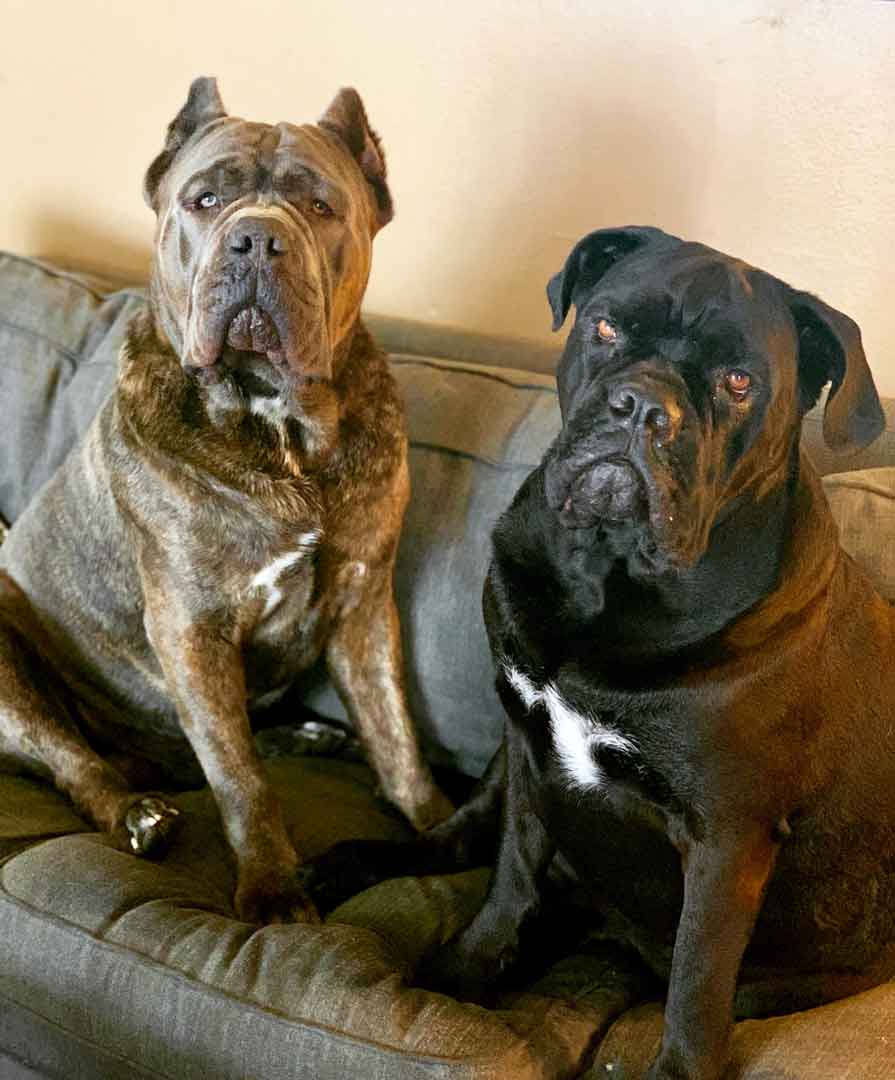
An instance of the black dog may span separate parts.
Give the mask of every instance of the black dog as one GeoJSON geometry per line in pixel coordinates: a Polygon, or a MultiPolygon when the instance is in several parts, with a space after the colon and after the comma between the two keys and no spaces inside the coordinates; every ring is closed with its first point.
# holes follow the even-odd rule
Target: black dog
{"type": "Polygon", "coordinates": [[[854,322],[817,299],[726,255],[645,227],[598,231],[581,240],[547,290],[558,329],[573,303],[578,313],[558,371],[563,430],[497,525],[483,606],[507,721],[503,743],[475,798],[429,838],[426,846],[476,861],[492,823],[499,820],[499,852],[489,894],[475,920],[435,958],[427,979],[472,996],[518,960],[520,931],[541,905],[547,867],[564,869],[669,984],[664,1039],[650,1077],[710,1080],[723,1072],[732,1017],[807,1007],[874,985],[895,973],[895,674],[892,663],[895,615],[842,550],[816,475],[798,451],[801,419],[831,380],[823,430],[830,446],[866,446],[882,429],[882,413],[854,322]]]}

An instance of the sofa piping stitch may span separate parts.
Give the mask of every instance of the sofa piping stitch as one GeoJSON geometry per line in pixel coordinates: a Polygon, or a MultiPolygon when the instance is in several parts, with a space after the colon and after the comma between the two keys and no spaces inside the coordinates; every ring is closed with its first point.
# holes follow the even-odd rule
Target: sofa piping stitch
{"type": "Polygon", "coordinates": [[[31,328],[24,326],[0,315],[0,325],[21,333],[28,335],[50,346],[66,358],[74,368],[80,360],[80,353],[76,353],[44,334],[31,328]]]}

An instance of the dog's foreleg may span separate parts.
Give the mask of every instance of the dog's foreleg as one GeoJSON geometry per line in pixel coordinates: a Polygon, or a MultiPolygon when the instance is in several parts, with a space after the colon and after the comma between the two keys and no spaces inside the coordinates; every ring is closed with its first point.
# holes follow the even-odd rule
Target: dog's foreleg
{"type": "Polygon", "coordinates": [[[771,827],[756,825],[751,830],[690,843],[683,851],[684,902],[676,936],[665,1016],[665,1027],[660,1051],[648,1075],[649,1080],[715,1080],[723,1074],[728,1052],[735,990],[742,957],[752,932],[778,851],[771,827]]]}
{"type": "Polygon", "coordinates": [[[454,807],[436,785],[421,753],[415,728],[408,710],[401,655],[399,617],[393,597],[391,569],[370,572],[355,604],[341,614],[331,632],[326,653],[328,668],[351,721],[376,772],[385,797],[400,809],[417,830],[423,831],[448,818],[454,807]]]}
{"type": "Polygon", "coordinates": [[[510,719],[506,724],[504,741],[505,779],[500,816],[500,838],[496,865],[485,902],[469,926],[437,953],[421,975],[423,982],[461,997],[478,999],[517,961],[521,930],[537,913],[541,905],[542,888],[555,850],[542,821],[533,774],[532,738],[544,738],[544,732],[510,719]]]}
{"type": "MultiPolygon", "coordinates": [[[[182,726],[215,797],[229,844],[237,860],[236,912],[241,919],[252,922],[317,921],[316,910],[297,879],[298,855],[286,831],[280,805],[267,779],[253,740],[249,721],[243,664],[239,646],[228,640],[218,627],[180,620],[169,606],[147,609],[146,626],[163,671],[182,726]]],[[[170,589],[161,594],[170,598],[170,589]]]]}
{"type": "Polygon", "coordinates": [[[469,798],[451,817],[409,841],[368,840],[360,839],[340,842],[307,864],[301,871],[302,878],[321,911],[328,912],[352,896],[389,878],[451,873],[492,863],[496,852],[506,770],[505,746],[501,744],[469,798]]]}
{"type": "Polygon", "coordinates": [[[158,854],[166,846],[180,813],[160,796],[134,793],[121,773],[92,749],[77,727],[71,695],[49,658],[51,651],[43,629],[24,591],[7,575],[0,572],[0,757],[5,767],[50,778],[94,826],[111,834],[119,846],[138,855],[158,854]]]}

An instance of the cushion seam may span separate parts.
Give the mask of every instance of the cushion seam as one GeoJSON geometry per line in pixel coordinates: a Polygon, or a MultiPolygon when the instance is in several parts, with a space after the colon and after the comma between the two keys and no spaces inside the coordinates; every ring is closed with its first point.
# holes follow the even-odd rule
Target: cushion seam
{"type": "Polygon", "coordinates": [[[49,277],[65,280],[82,291],[101,301],[119,291],[126,291],[127,286],[123,290],[114,289],[107,293],[89,286],[77,272],[69,271],[56,267],[51,263],[33,257],[25,256],[12,252],[2,251],[2,257],[26,266],[36,268],[49,277]]]}
{"type": "MultiPolygon", "coordinates": [[[[19,1001],[0,991],[0,999],[10,1003],[19,1009],[30,1014],[65,1035],[98,1050],[124,1064],[135,1066],[148,1076],[156,1077],[160,1080],[171,1080],[170,1074],[161,1072],[131,1057],[120,1054],[112,1048],[82,1034],[65,1027],[36,1009],[19,1001]]],[[[6,1047],[1,1047],[4,1054],[30,1068],[38,1068],[44,1071],[44,1066],[34,1061],[30,1061],[6,1047]]],[[[52,1076],[62,1079],[62,1075],[54,1070],[52,1076]]]]}
{"type": "Polygon", "coordinates": [[[450,456],[458,457],[502,471],[510,471],[518,469],[532,470],[537,467],[538,463],[524,462],[515,463],[484,457],[465,450],[436,443],[432,443],[420,440],[411,439],[408,444],[411,448],[446,454],[450,456]]]}
{"type": "Polygon", "coordinates": [[[0,316],[0,325],[35,338],[49,345],[65,357],[74,367],[80,359],[81,354],[73,351],[44,334],[29,327],[17,323],[3,316],[0,316]]]}
{"type": "Polygon", "coordinates": [[[428,357],[405,353],[387,353],[390,362],[396,366],[418,365],[448,372],[459,372],[473,376],[499,382],[514,389],[546,393],[553,397],[558,395],[555,387],[519,382],[489,370],[476,369],[476,365],[468,361],[453,361],[448,358],[428,357]]]}

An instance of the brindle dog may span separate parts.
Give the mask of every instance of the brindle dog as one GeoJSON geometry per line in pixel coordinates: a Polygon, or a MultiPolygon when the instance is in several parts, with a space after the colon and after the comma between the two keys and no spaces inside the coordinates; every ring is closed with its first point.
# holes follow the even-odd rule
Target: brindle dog
{"type": "Polygon", "coordinates": [[[149,305],[128,327],[116,386],[80,445],[12,528],[0,552],[0,752],[7,762],[49,776],[87,818],[138,855],[158,853],[169,837],[177,812],[163,797],[135,791],[113,750],[182,772],[198,765],[214,792],[237,864],[236,912],[245,920],[314,919],[316,911],[297,879],[298,858],[252,742],[252,713],[277,699],[322,654],[386,795],[422,831],[451,812],[420,754],[405,700],[392,574],[409,485],[402,408],[385,360],[359,319],[375,233],[393,217],[383,153],[356,92],[342,89],[316,126],[252,123],[227,115],[213,79],[197,79],[145,179],[145,197],[159,218],[149,305]]]}

